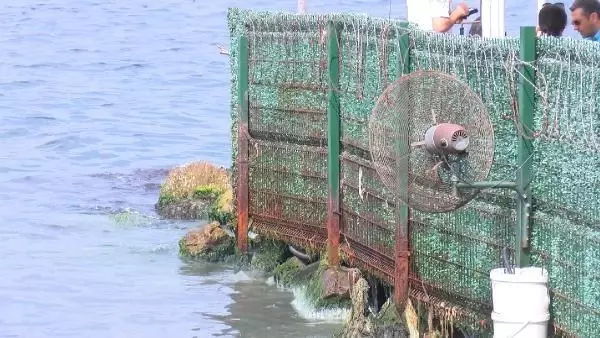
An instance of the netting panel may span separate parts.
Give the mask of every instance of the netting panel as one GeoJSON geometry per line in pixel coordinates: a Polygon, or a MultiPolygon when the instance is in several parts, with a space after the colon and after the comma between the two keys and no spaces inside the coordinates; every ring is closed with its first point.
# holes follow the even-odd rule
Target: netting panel
{"type": "Polygon", "coordinates": [[[372,249],[393,259],[394,255],[395,235],[394,210],[395,206],[390,200],[390,195],[385,194],[382,183],[369,161],[346,153],[342,157],[341,179],[342,183],[342,208],[343,212],[342,223],[342,231],[347,237],[360,242],[372,249]]]}
{"type": "Polygon", "coordinates": [[[598,336],[600,316],[600,249],[600,199],[600,158],[599,154],[600,122],[600,111],[598,95],[600,91],[600,50],[596,44],[569,41],[559,42],[554,39],[539,39],[538,44],[538,59],[534,65],[536,70],[537,104],[535,115],[535,134],[534,180],[533,187],[536,207],[532,240],[534,264],[547,267],[553,295],[552,309],[556,325],[582,337],[598,336]]]}
{"type": "MultiPolygon", "coordinates": [[[[230,27],[234,47],[237,42],[235,38],[244,34],[248,41],[249,97],[249,133],[251,138],[249,156],[249,216],[256,221],[256,230],[295,244],[322,243],[326,221],[327,199],[327,156],[326,149],[327,113],[327,72],[326,45],[322,35],[326,24],[326,16],[302,16],[286,14],[275,15],[265,12],[251,12],[232,9],[229,13],[230,27]]],[[[232,50],[232,59],[238,55],[232,50]]],[[[231,92],[236,95],[235,89],[231,92]]]]}
{"type": "Polygon", "coordinates": [[[367,121],[375,103],[387,85],[396,79],[400,71],[400,55],[399,50],[400,36],[406,33],[406,29],[400,26],[399,22],[389,22],[364,18],[358,18],[344,25],[340,39],[341,65],[340,86],[341,98],[342,144],[368,150],[368,125],[367,121]]]}
{"type": "MultiPolygon", "coordinates": [[[[422,214],[414,215],[411,220],[411,246],[414,252],[412,260],[412,273],[436,289],[454,297],[451,301],[465,301],[461,305],[476,310],[490,306],[490,296],[489,269],[501,266],[501,261],[498,253],[506,243],[510,243],[514,237],[514,229],[506,225],[515,222],[515,213],[508,208],[503,208],[488,202],[480,202],[482,198],[469,204],[469,208],[464,208],[452,213],[436,214],[422,214]]],[[[507,200],[503,203],[511,202],[507,200]]]]}
{"type": "Polygon", "coordinates": [[[340,47],[341,59],[340,71],[341,139],[343,152],[341,162],[342,198],[342,232],[351,245],[355,247],[360,243],[365,246],[355,250],[357,263],[372,272],[388,280],[393,277],[394,267],[389,265],[389,259],[393,262],[395,242],[394,205],[389,202],[391,195],[382,183],[372,165],[369,150],[368,127],[368,118],[380,94],[388,84],[395,80],[400,69],[399,58],[399,47],[400,37],[405,30],[399,23],[364,17],[358,17],[341,25],[340,47]]]}
{"type": "Polygon", "coordinates": [[[289,16],[275,17],[249,17],[245,23],[249,49],[248,61],[249,65],[250,100],[251,111],[249,124],[251,133],[255,135],[268,134],[270,138],[278,138],[284,140],[326,139],[327,78],[326,42],[323,38],[323,32],[326,22],[322,17],[314,21],[308,21],[299,16],[289,16]]]}
{"type": "Polygon", "coordinates": [[[249,169],[250,177],[249,183],[250,189],[250,215],[272,220],[274,222],[281,221],[294,222],[301,226],[309,226],[319,228],[324,228],[326,224],[327,198],[327,154],[325,149],[318,147],[303,146],[253,140],[250,144],[249,169]]]}

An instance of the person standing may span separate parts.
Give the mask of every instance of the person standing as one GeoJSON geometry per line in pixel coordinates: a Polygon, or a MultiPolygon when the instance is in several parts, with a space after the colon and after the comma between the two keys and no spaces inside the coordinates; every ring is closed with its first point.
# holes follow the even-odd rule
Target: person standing
{"type": "Polygon", "coordinates": [[[571,14],[571,19],[575,30],[580,33],[583,38],[592,41],[600,41],[600,1],[596,0],[575,0],[573,4],[570,8],[571,14]]]}
{"type": "Polygon", "coordinates": [[[561,37],[565,28],[567,24],[567,14],[564,7],[564,4],[560,3],[553,4],[549,3],[545,3],[542,8],[539,12],[538,17],[538,36],[548,36],[561,37]]]}
{"type": "Polygon", "coordinates": [[[450,31],[455,24],[459,24],[469,13],[469,6],[464,2],[459,3],[453,11],[450,11],[450,6],[451,0],[407,0],[408,14],[408,21],[413,23],[423,30],[444,33],[450,31]]]}

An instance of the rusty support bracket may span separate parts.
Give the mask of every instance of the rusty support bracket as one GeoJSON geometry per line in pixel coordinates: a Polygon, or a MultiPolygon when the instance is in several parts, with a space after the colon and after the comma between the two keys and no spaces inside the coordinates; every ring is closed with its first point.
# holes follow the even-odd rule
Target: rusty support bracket
{"type": "Polygon", "coordinates": [[[400,314],[403,313],[409,293],[409,264],[410,252],[407,237],[398,233],[402,231],[397,229],[396,238],[397,238],[396,245],[394,281],[394,293],[393,297],[394,303],[400,314]]]}

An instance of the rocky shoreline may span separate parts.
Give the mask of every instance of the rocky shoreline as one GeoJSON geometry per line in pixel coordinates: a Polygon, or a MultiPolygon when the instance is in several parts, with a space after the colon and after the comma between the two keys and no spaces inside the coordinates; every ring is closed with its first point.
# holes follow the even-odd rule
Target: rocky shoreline
{"type": "MultiPolygon", "coordinates": [[[[238,252],[235,243],[235,230],[236,222],[233,212],[232,190],[228,171],[206,162],[195,162],[172,169],[161,187],[159,198],[155,206],[158,213],[162,218],[185,220],[204,220],[204,224],[189,231],[179,242],[180,256],[189,259],[233,265],[238,269],[259,272],[267,278],[272,277],[277,285],[288,288],[302,287],[315,310],[339,308],[350,309],[350,315],[342,329],[333,336],[342,337],[418,337],[417,333],[404,328],[418,325],[410,322],[420,320],[416,314],[405,311],[401,316],[391,300],[391,292],[378,292],[383,283],[375,278],[355,268],[341,267],[331,267],[327,265],[326,251],[309,253],[303,248],[294,247],[277,240],[269,238],[267,234],[251,234],[249,240],[249,252],[245,254],[238,252]]],[[[424,337],[436,337],[430,333],[424,337]]]]}

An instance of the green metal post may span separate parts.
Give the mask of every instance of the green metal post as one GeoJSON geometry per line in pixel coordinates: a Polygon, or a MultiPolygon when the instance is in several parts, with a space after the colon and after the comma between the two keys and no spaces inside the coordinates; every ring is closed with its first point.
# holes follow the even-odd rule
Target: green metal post
{"type": "Polygon", "coordinates": [[[520,56],[521,60],[524,64],[521,70],[523,76],[519,76],[518,87],[518,110],[519,116],[518,127],[518,162],[517,185],[518,200],[517,217],[519,226],[516,232],[517,237],[515,255],[515,260],[518,267],[528,266],[530,263],[530,244],[529,238],[531,227],[531,216],[532,194],[531,184],[532,180],[533,128],[533,117],[535,105],[535,77],[534,68],[530,65],[536,58],[536,32],[535,27],[521,27],[520,32],[520,56]]]}
{"type": "Polygon", "coordinates": [[[238,60],[239,64],[238,83],[238,99],[239,111],[238,140],[238,156],[237,154],[239,179],[238,180],[237,203],[238,220],[237,233],[237,243],[238,249],[242,252],[247,252],[248,234],[249,210],[249,178],[248,155],[249,108],[248,93],[249,84],[248,53],[248,44],[246,36],[242,35],[239,40],[239,53],[238,60]]]}
{"type": "MultiPolygon", "coordinates": [[[[410,42],[408,32],[404,31],[401,31],[399,40],[400,50],[399,49],[400,55],[400,72],[401,70],[400,76],[408,74],[410,72],[409,55],[410,42]]],[[[401,23],[401,29],[403,30],[408,28],[408,22],[401,23]]]]}
{"type": "Polygon", "coordinates": [[[327,236],[328,262],[329,266],[334,267],[339,266],[340,260],[339,255],[340,233],[340,123],[339,79],[339,41],[337,28],[331,20],[326,28],[329,36],[328,45],[328,63],[329,85],[328,124],[328,211],[327,236]]]}
{"type": "MultiPolygon", "coordinates": [[[[397,162],[396,172],[398,176],[398,190],[399,198],[397,204],[396,234],[394,288],[394,303],[401,314],[405,308],[405,303],[408,298],[409,290],[409,232],[408,228],[409,222],[409,206],[401,201],[408,201],[408,196],[409,180],[408,176],[409,170],[409,156],[402,156],[403,160],[397,162]]],[[[409,37],[407,32],[402,32],[399,38],[400,56],[400,76],[408,74],[410,70],[409,63],[409,37]]],[[[408,137],[398,140],[397,146],[400,154],[407,154],[410,148],[408,137]]],[[[402,114],[398,114],[399,120],[395,128],[400,128],[409,123],[408,119],[401,119],[402,114]]],[[[403,28],[408,27],[405,24],[403,28]]]]}

